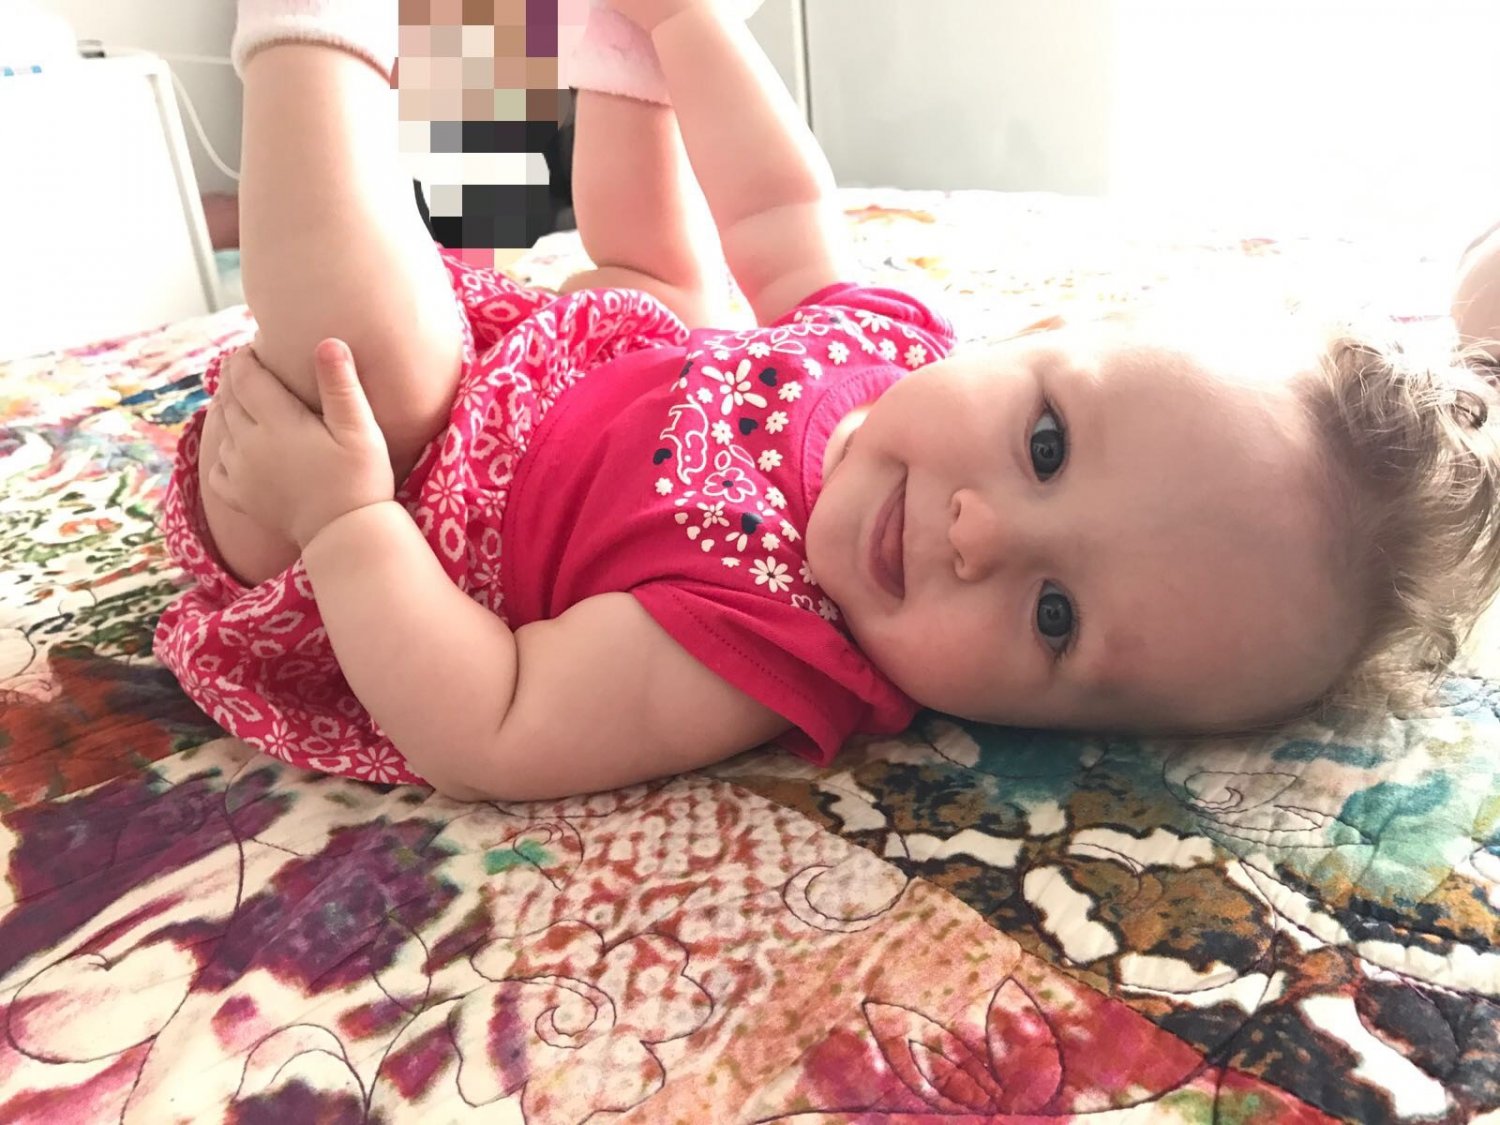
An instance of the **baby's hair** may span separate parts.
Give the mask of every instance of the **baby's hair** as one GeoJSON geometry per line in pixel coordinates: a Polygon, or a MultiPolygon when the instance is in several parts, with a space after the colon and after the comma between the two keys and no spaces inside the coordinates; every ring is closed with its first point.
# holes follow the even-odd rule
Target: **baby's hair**
{"type": "Polygon", "coordinates": [[[1426,703],[1500,585],[1500,404],[1494,355],[1481,346],[1432,348],[1429,355],[1401,340],[1402,329],[1370,330],[1345,324],[1329,333],[1320,361],[1293,385],[1319,436],[1334,518],[1342,540],[1343,567],[1362,629],[1344,675],[1317,704],[1316,712],[1362,715],[1426,703]]]}

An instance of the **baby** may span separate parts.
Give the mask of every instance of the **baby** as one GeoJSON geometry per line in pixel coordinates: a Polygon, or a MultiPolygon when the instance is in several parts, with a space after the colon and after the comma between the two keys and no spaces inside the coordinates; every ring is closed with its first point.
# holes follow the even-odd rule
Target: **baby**
{"type": "MultiPolygon", "coordinates": [[[[197,584],[162,615],[156,649],[193,698],[230,731],[296,764],[378,781],[422,781],[457,799],[538,799],[615,787],[701,766],[771,739],[825,765],[849,734],[899,732],[922,706],[995,723],[1159,733],[1257,730],[1331,703],[1368,704],[1443,668],[1500,580],[1494,394],[1477,348],[1424,366],[1395,347],[1349,336],[1311,342],[1288,326],[1136,323],[1062,328],[951,356],[951,326],[911,296],[849,283],[829,165],[741,21],[709,0],[615,0],[597,6],[580,56],[574,189],[582,241],[597,266],[553,295],[465,265],[427,240],[397,164],[389,89],[396,20],[393,0],[242,0],[234,56],[245,82],[242,265],[259,331],[253,346],[215,362],[205,379],[214,399],[184,435],[165,510],[168,545],[197,584]],[[713,280],[719,245],[761,328],[727,330],[713,280]]],[[[1499,250],[1484,242],[1467,258],[1456,314],[1466,339],[1494,336],[1499,250]]]]}

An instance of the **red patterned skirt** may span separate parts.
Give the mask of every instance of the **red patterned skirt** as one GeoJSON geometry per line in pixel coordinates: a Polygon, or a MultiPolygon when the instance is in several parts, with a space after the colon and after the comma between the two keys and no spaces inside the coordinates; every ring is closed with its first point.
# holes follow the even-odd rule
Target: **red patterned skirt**
{"type": "MultiPolygon", "coordinates": [[[[451,579],[477,602],[503,617],[501,527],[511,481],[533,433],[554,402],[592,369],[629,351],[683,343],[687,331],[671,312],[645,293],[627,290],[584,291],[564,297],[519,285],[499,273],[470,266],[443,250],[453,292],[464,313],[465,343],[460,381],[446,428],[431,441],[397,493],[451,579]]],[[[338,666],[302,563],[250,588],[227,572],[209,536],[199,492],[198,459],[204,411],[190,421],[180,441],[164,505],[163,528],[169,552],[195,584],[164,611],[154,636],[155,652],[193,700],[230,733],[293,765],[383,783],[422,782],[356,699],[338,666]]],[[[222,353],[204,374],[205,390],[217,392],[222,353]]]]}

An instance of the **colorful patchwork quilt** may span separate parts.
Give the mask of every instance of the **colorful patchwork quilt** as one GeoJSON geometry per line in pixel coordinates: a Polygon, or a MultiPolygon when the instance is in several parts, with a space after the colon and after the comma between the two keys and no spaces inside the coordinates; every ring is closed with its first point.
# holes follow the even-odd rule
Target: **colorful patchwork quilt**
{"type": "MultiPolygon", "coordinates": [[[[458,805],[417,787],[385,787],[299,772],[223,736],[150,655],[153,622],[183,581],[166,559],[155,521],[175,439],[203,398],[199,377],[210,353],[253,333],[245,308],[0,368],[0,1121],[13,1125],[101,1122],[644,1122],[1358,1122],[1500,1122],[1500,682],[1479,655],[1429,708],[1354,732],[1305,726],[1256,740],[1136,741],[985,727],[928,713],[903,737],[854,745],[823,771],[771,746],[688,777],[603,795],[551,803],[458,805]]],[[[1060,197],[848,191],[844,198],[865,280],[912,288],[950,313],[969,342],[1055,316],[1090,316],[1151,298],[1164,287],[1254,283],[1297,292],[1360,292],[1412,322],[1437,321],[1457,245],[1194,225],[1060,197]]],[[[549,237],[516,267],[523,279],[554,285],[583,260],[574,234],[549,237]]]]}

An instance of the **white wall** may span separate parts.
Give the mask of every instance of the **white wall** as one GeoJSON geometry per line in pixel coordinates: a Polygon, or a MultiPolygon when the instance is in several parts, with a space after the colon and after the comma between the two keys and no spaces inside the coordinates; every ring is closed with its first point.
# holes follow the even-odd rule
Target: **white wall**
{"type": "MultiPolygon", "coordinates": [[[[211,145],[232,170],[239,167],[241,85],[227,58],[234,25],[236,0],[44,0],[45,4],[68,20],[79,38],[103,40],[106,44],[146,49],[165,57],[187,90],[211,145]],[[218,61],[187,61],[181,56],[191,56],[218,61]]],[[[179,98],[179,109],[201,191],[235,191],[235,184],[211,163],[179,98]]]]}
{"type": "MultiPolygon", "coordinates": [[[[149,50],[166,57],[188,92],[210,143],[231,169],[238,169],[243,88],[227,60],[234,27],[236,0],[42,0],[69,21],[78,37],[149,50]]],[[[800,51],[800,21],[795,0],[768,0],[749,24],[790,87],[796,92],[800,51]]],[[[205,191],[235,191],[237,186],[210,161],[188,116],[188,107],[178,104],[200,188],[205,191]]]]}
{"type": "Polygon", "coordinates": [[[840,182],[848,185],[954,189],[980,188],[1098,193],[1108,190],[1110,106],[1116,61],[1112,16],[1116,0],[807,0],[812,123],[840,182]]]}
{"type": "Polygon", "coordinates": [[[1435,217],[1472,230],[1500,214],[1500,69],[1488,59],[1500,37],[1500,3],[1485,0],[807,0],[812,124],[843,184],[945,189],[983,188],[1109,195],[1179,210],[1325,221],[1427,222],[1435,217]]]}
{"type": "Polygon", "coordinates": [[[1500,4],[1488,0],[1120,0],[1115,16],[1118,58],[1113,99],[1111,191],[1130,198],[1176,197],[1238,212],[1299,212],[1318,223],[1378,216],[1392,225],[1447,220],[1473,232],[1500,217],[1500,70],[1487,59],[1500,39],[1500,4]]]}
{"type": "MultiPolygon", "coordinates": [[[[812,122],[842,183],[854,185],[1056,191],[1154,200],[1166,206],[1340,214],[1442,211],[1458,224],[1477,225],[1500,206],[1500,68],[1485,61],[1500,38],[1500,4],[1488,0],[806,0],[812,122]]],[[[238,167],[241,87],[227,61],[235,0],[43,0],[70,21],[79,36],[147,48],[171,58],[218,153],[238,167]]],[[[780,70],[795,89],[801,27],[798,0],[768,0],[750,24],[780,70]]],[[[189,146],[203,190],[233,190],[233,184],[210,164],[184,111],[189,146]]]]}

